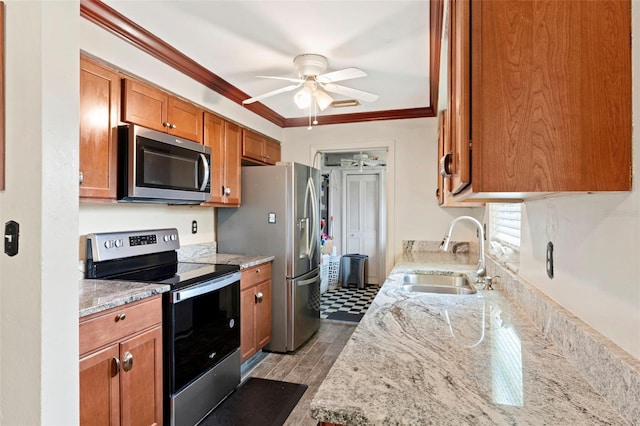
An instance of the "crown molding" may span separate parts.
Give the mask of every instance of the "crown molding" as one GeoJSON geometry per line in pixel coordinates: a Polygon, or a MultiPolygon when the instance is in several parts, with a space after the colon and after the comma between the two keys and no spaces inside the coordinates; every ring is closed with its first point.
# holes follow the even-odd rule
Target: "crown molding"
{"type": "MultiPolygon", "coordinates": [[[[150,32],[99,0],[80,0],[80,16],[110,32],[150,55],[223,96],[236,103],[242,105],[242,101],[250,96],[162,40],[150,32]]],[[[437,101],[437,73],[431,77],[431,106],[422,108],[401,109],[348,114],[329,115],[320,117],[321,124],[339,124],[426,117],[435,117],[435,112],[433,108],[437,101]]],[[[282,128],[289,127],[308,127],[308,117],[286,118],[259,102],[243,105],[247,109],[282,128]]],[[[434,69],[435,54],[431,53],[431,70],[434,69]]],[[[431,46],[434,42],[434,30],[431,34],[431,46]]],[[[438,47],[437,64],[439,64],[440,49],[438,47]]],[[[438,13],[433,11],[434,5],[430,13],[438,13]]],[[[442,3],[438,0],[432,3],[442,3]]]]}

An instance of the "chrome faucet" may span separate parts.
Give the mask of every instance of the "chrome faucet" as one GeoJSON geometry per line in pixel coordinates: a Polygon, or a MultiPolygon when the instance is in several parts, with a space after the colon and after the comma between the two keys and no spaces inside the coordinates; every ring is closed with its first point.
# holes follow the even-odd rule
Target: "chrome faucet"
{"type": "Polygon", "coordinates": [[[477,276],[477,282],[485,284],[486,268],[484,244],[484,229],[481,223],[476,219],[470,216],[461,216],[456,218],[451,222],[449,230],[443,239],[440,248],[445,251],[447,251],[449,246],[450,238],[454,225],[460,221],[466,220],[475,224],[478,230],[478,243],[480,252],[478,266],[475,272],[477,276]]]}

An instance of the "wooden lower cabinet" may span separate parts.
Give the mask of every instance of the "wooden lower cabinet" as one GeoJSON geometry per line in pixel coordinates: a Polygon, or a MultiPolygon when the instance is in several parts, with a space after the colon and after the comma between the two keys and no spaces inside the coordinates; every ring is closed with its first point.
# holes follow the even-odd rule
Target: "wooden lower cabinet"
{"type": "Polygon", "coordinates": [[[242,270],[241,285],[241,361],[243,362],[259,351],[270,341],[271,333],[271,266],[270,262],[242,270]]]}
{"type": "Polygon", "coordinates": [[[162,349],[161,300],[159,295],[150,299],[126,305],[81,319],[80,324],[80,424],[85,425],[162,425],[162,349]]]}

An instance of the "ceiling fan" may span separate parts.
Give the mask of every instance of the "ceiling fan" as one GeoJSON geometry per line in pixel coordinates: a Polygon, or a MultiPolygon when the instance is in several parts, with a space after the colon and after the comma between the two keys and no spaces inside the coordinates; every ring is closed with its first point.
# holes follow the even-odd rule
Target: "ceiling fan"
{"type": "Polygon", "coordinates": [[[299,78],[294,78],[271,76],[257,76],[259,77],[289,81],[295,83],[291,85],[244,100],[242,104],[249,104],[282,93],[292,91],[298,88],[303,88],[294,95],[294,101],[300,110],[315,106],[322,110],[326,109],[334,100],[327,92],[334,93],[366,102],[375,102],[379,96],[372,93],[335,84],[335,82],[367,76],[365,72],[356,68],[348,68],[324,74],[328,66],[327,58],[317,54],[302,54],[295,57],[293,61],[299,78]]]}

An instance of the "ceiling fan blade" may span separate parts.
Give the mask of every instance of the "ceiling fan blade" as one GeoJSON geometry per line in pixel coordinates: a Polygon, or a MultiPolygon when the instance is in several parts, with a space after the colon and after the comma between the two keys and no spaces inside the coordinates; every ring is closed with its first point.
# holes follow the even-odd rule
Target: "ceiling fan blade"
{"type": "Polygon", "coordinates": [[[265,78],[272,79],[283,80],[292,82],[301,83],[305,81],[305,80],[297,78],[282,77],[274,76],[263,76],[261,75],[256,77],[261,78],[265,78]]]}
{"type": "Polygon", "coordinates": [[[242,104],[249,104],[278,94],[286,92],[291,91],[301,86],[302,82],[301,84],[287,86],[258,96],[247,99],[243,101],[242,100],[242,104]]]}
{"type": "Polygon", "coordinates": [[[316,77],[316,80],[321,83],[329,83],[368,76],[365,72],[357,68],[350,67],[352,68],[348,68],[323,74],[316,77]]]}
{"type": "Polygon", "coordinates": [[[375,102],[379,97],[378,95],[368,92],[339,85],[333,84],[322,84],[321,86],[328,92],[334,93],[348,97],[354,98],[362,101],[369,102],[375,102]]]}

